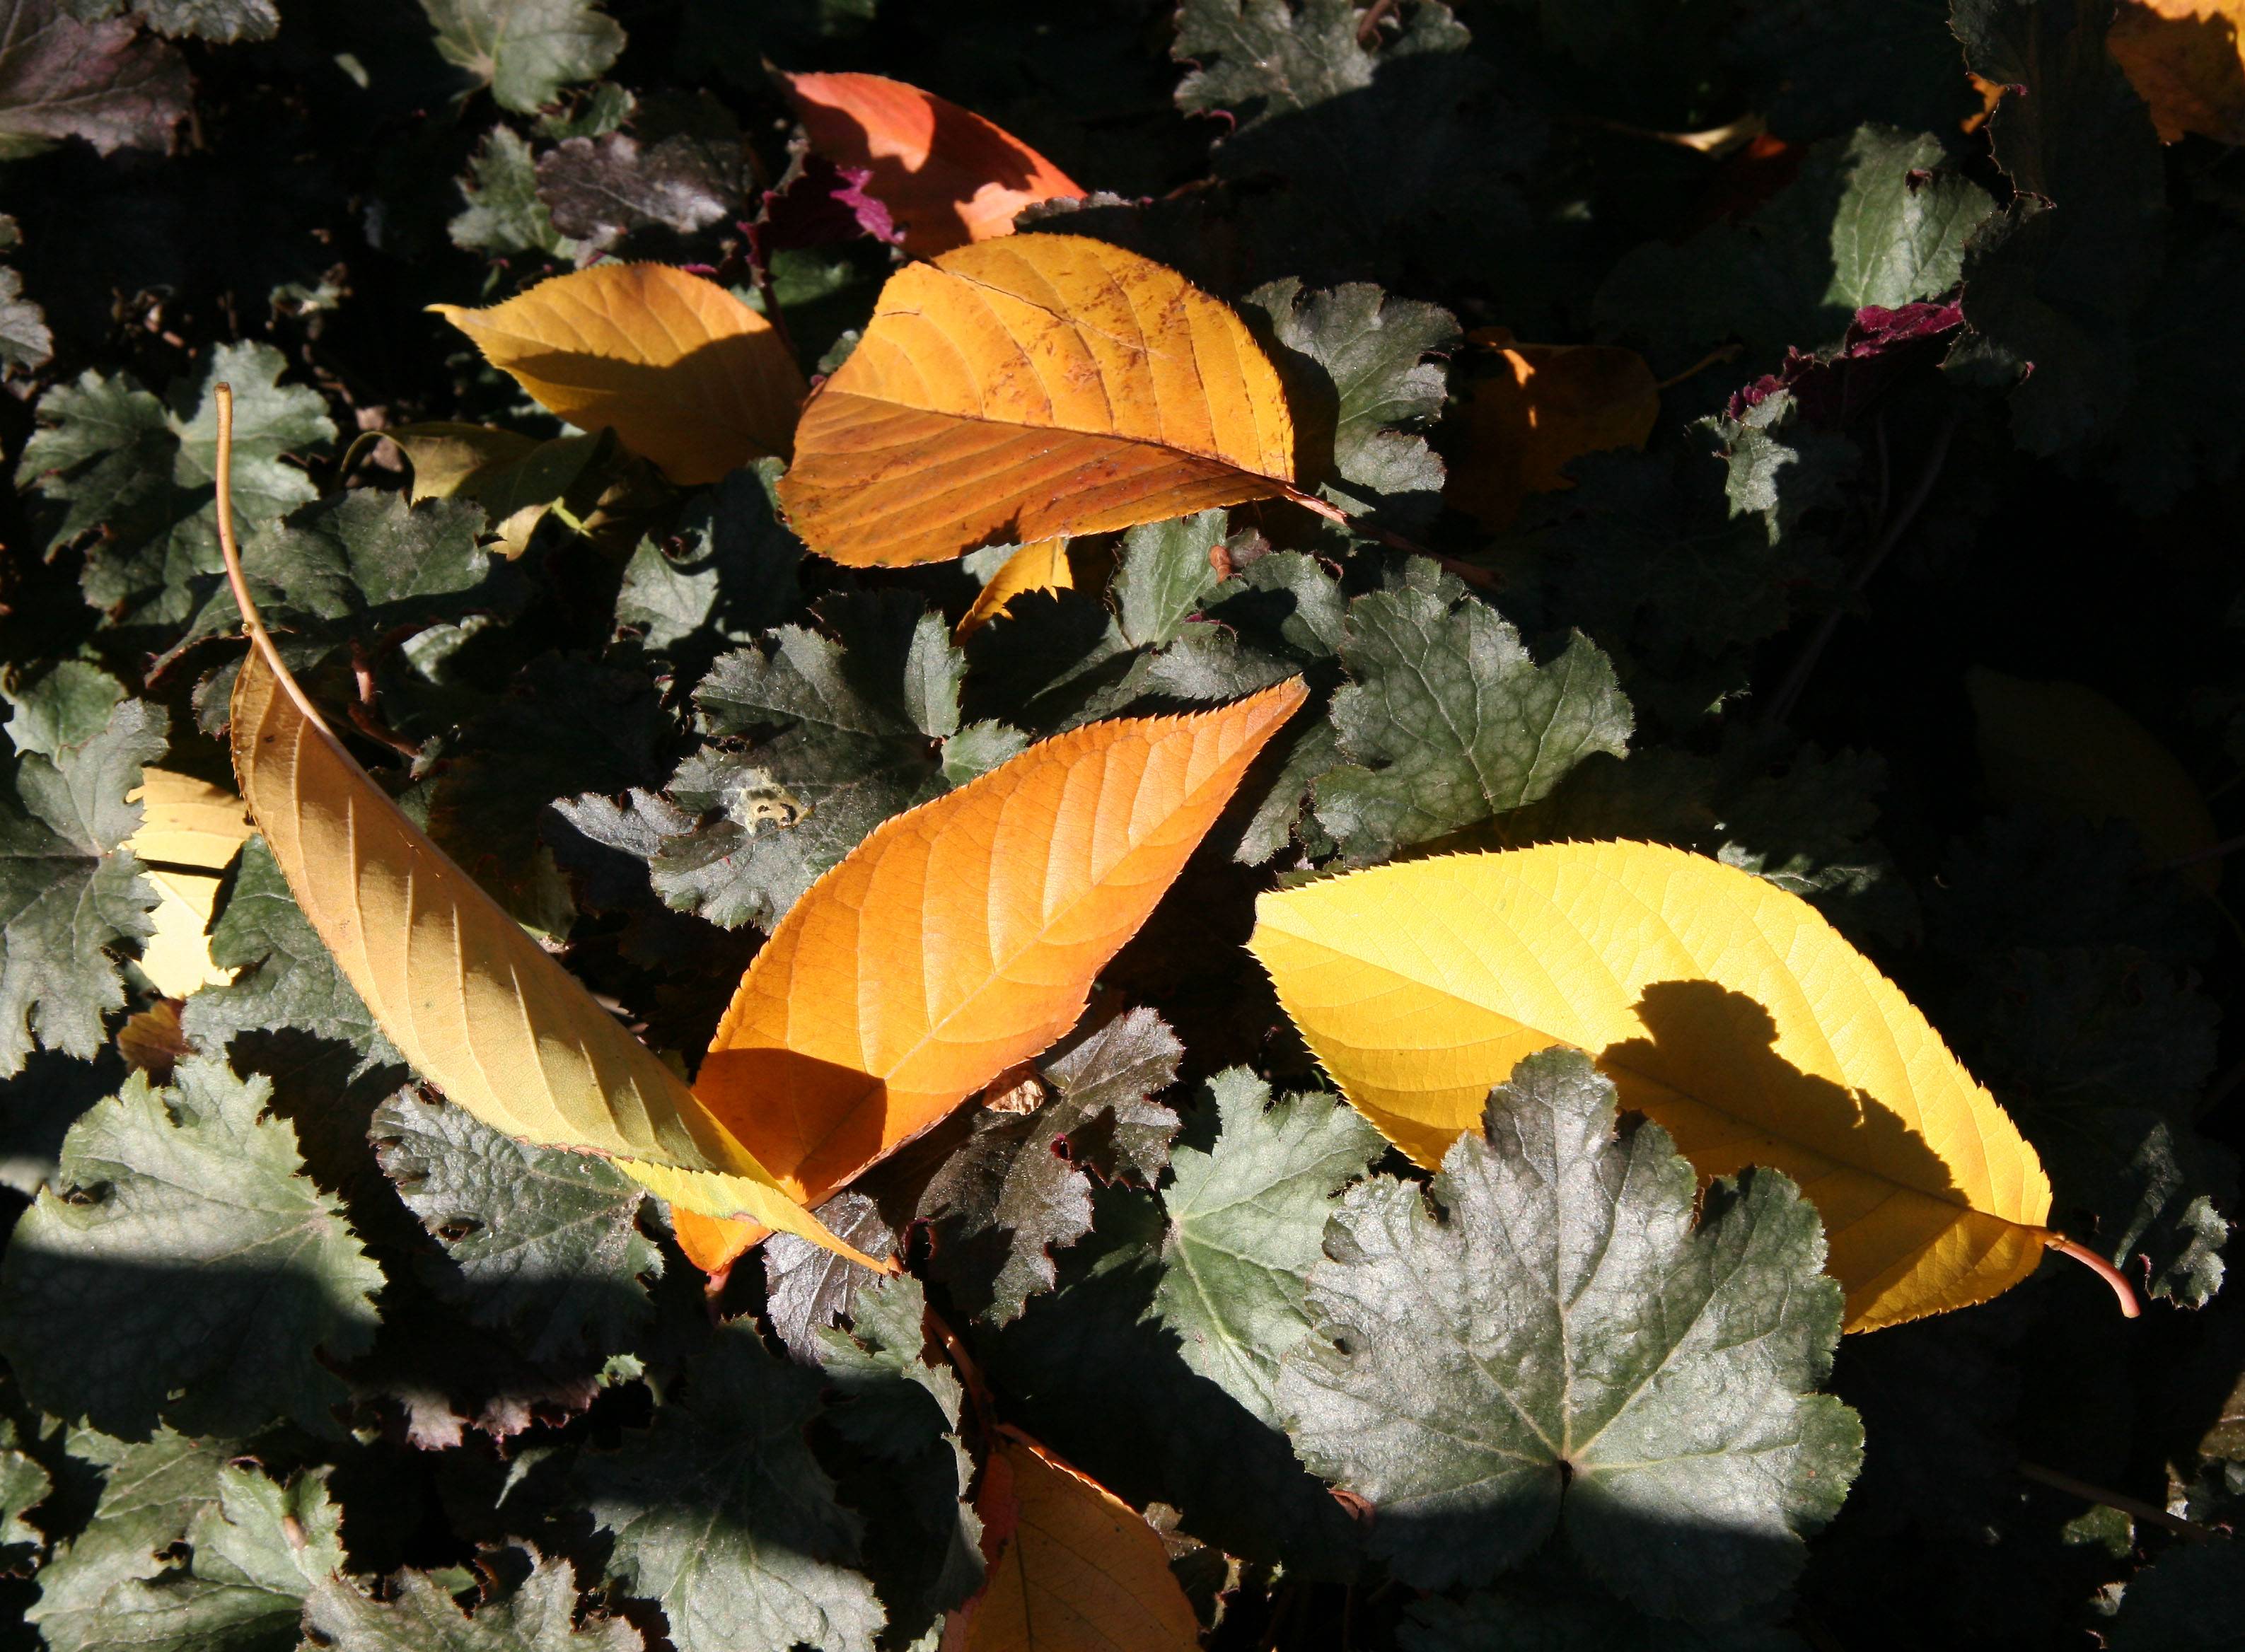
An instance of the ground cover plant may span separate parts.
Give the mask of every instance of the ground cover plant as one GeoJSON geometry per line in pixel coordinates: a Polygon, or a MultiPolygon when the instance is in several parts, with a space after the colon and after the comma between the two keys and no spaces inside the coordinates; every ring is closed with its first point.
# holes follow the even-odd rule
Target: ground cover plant
{"type": "Polygon", "coordinates": [[[76,1649],[1237,1649],[2221,1647],[2245,1644],[2245,1309],[2224,1282],[2245,1111],[2235,852],[2245,842],[2245,61],[2229,0],[1093,0],[1064,8],[993,0],[0,0],[0,1638],[76,1649]]]}

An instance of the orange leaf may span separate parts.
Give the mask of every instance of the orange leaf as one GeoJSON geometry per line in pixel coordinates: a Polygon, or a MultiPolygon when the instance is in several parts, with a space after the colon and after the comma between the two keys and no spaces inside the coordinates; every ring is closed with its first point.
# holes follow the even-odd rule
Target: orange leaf
{"type": "Polygon", "coordinates": [[[886,822],[795,904],[742,981],[700,1071],[695,1094],[772,1173],[811,1206],[924,1130],[1012,1065],[1044,1051],[1079,1019],[1095,974],[1143,923],[1234,791],[1250,762],[1306,698],[1302,683],[1292,680],[1231,706],[1185,715],[1096,722],[1044,741],[956,791],[886,822]]]}
{"type": "Polygon", "coordinates": [[[1037,152],[984,118],[907,84],[871,74],[838,73],[785,76],[796,110],[817,152],[841,166],[871,172],[867,192],[890,208],[907,251],[926,257],[977,240],[1011,234],[1016,213],[1044,199],[1082,197],[1086,192],[1037,152]]]}
{"type": "Polygon", "coordinates": [[[1163,1542],[1141,1515],[1105,1488],[1055,1458],[1014,1427],[1000,1425],[976,1500],[991,1567],[984,1591],[946,1621],[941,1652],[1188,1652],[1198,1645],[1199,1627],[1191,1605],[1170,1569],[1163,1542]]]}
{"type": "Polygon", "coordinates": [[[2149,108],[2160,139],[2169,143],[2194,132],[2231,146],[2245,144],[2245,60],[2242,60],[2240,34],[2245,31],[2245,0],[2126,0],[2116,9],[2106,46],[2149,108]]]}
{"type": "Polygon", "coordinates": [[[489,309],[431,306],[472,339],[488,361],[511,375],[546,409],[589,433],[612,428],[623,443],[684,486],[712,482],[753,458],[787,453],[793,419],[807,388],[798,366],[765,318],[712,281],[670,267],[651,264],[606,264],[554,277],[489,309]]]}
{"type": "Polygon", "coordinates": [[[1643,448],[1658,416],[1658,388],[1646,362],[1633,351],[1612,347],[1519,344],[1502,328],[1472,333],[1468,342],[1481,347],[1451,420],[1454,433],[1443,445],[1450,470],[1444,498],[1494,532],[1509,526],[1527,495],[1571,488],[1564,466],[1584,454],[1615,448],[1643,448]]]}
{"type": "Polygon", "coordinates": [[[1027,234],[961,247],[892,275],[855,351],[806,404],[779,497],[797,532],[820,553],[856,566],[948,559],[978,545],[1114,530],[1256,498],[1300,496],[1294,486],[1294,430],[1279,374],[1236,314],[1171,270],[1130,253],[1081,236],[1027,234]]]}
{"type": "Polygon", "coordinates": [[[960,641],[988,621],[1006,614],[1012,598],[1035,591],[1059,591],[1073,588],[1074,579],[1068,556],[1068,539],[1054,538],[1020,547],[994,574],[955,627],[955,638],[960,641]]]}

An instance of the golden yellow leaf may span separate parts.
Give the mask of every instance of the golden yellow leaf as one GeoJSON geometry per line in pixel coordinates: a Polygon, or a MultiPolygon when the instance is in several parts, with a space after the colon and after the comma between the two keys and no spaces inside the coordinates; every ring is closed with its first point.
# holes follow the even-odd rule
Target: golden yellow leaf
{"type": "Polygon", "coordinates": [[[676,268],[656,264],[605,264],[553,277],[497,306],[478,309],[451,305],[431,306],[472,339],[489,362],[512,376],[542,406],[587,432],[613,429],[624,444],[684,486],[713,482],[750,459],[784,453],[806,383],[787,348],[763,316],[714,282],[676,268]]]}
{"type": "Polygon", "coordinates": [[[838,166],[872,173],[865,190],[890,211],[905,250],[925,258],[967,243],[1012,234],[1014,217],[1024,206],[1048,199],[1082,196],[1086,192],[1035,150],[982,117],[904,82],[864,73],[786,75],[791,100],[815,150],[838,166]]]}
{"type": "Polygon", "coordinates": [[[744,977],[711,1043],[695,1087],[701,1100],[805,1204],[812,1205],[939,1119],[1013,1065],[1044,1051],[1079,1019],[1096,973],[1145,921],[1270,737],[1302,703],[1306,690],[1292,680],[1237,703],[1200,714],[1097,722],[1043,741],[958,790],[886,822],[794,904],[744,977]]]}
{"type": "Polygon", "coordinates": [[[1526,496],[1571,488],[1564,466],[1585,454],[1616,448],[1643,448],[1659,411],[1659,389],[1645,361],[1633,351],[1615,347],[1520,344],[1503,328],[1487,328],[1468,335],[1471,353],[1441,447],[1449,469],[1444,499],[1495,532],[1509,527],[1526,496]]]}
{"type": "MultiPolygon", "coordinates": [[[[2187,858],[2215,845],[2217,829],[2204,797],[2180,762],[2139,722],[2103,694],[2083,685],[2061,681],[2031,681],[1975,667],[1966,679],[1975,712],[1980,755],[1990,792],[1998,802],[2031,803],[2095,821],[2119,816],[2135,827],[2153,855],[2162,862],[2187,858]]],[[[2219,859],[2205,859],[2180,870],[2208,893],[2219,887],[2222,870],[2219,859]]]]}
{"type": "Polygon", "coordinates": [[[124,845],[139,859],[160,900],[152,917],[153,932],[143,945],[141,969],[166,998],[182,998],[205,985],[224,985],[232,976],[211,962],[207,934],[223,870],[251,832],[241,798],[192,775],[151,767],[143,770],[142,782],[126,799],[142,804],[142,823],[124,845]]]}
{"type": "Polygon", "coordinates": [[[2106,38],[2107,48],[2149,108],[2160,139],[2171,143],[2193,132],[2231,146],[2245,144],[2245,53],[2241,53],[2241,35],[2245,33],[2245,0],[2121,0],[2106,38]]]}
{"type": "Polygon", "coordinates": [[[982,1592],[946,1621],[941,1652],[1188,1652],[1198,1645],[1199,1626],[1190,1602],[1170,1570],[1163,1540],[1142,1516],[1105,1488],[1049,1454],[1015,1428],[1000,1425],[976,1502],[984,1522],[989,1577],[982,1592]]]}
{"type": "Polygon", "coordinates": [[[343,747],[281,662],[244,583],[228,521],[231,396],[220,387],[220,518],[228,576],[252,640],[232,694],[230,737],[235,771],[250,813],[304,915],[381,1029],[421,1075],[488,1126],[538,1144],[602,1154],[673,1204],[715,1216],[747,1216],[877,1266],[825,1231],[700,1104],[680,1077],[637,1039],[399,810],[343,747]]]}
{"type": "Polygon", "coordinates": [[[1805,902],[1743,870],[1658,844],[1600,842],[1393,864],[1262,897],[1251,948],[1270,972],[1285,1011],[1353,1103],[1421,1164],[1434,1164],[1460,1132],[1479,1121],[1487,1093],[1524,1055],[1557,1044],[1584,1049],[1617,1084],[1623,1102],[1663,1124],[1705,1178],[1763,1163],[1791,1175],[1823,1215],[1832,1272],[1847,1290],[1849,1328],[1872,1329],[1985,1299],[2028,1275],[2046,1243],[2051,1188],[2032,1148],[1908,999],[1805,902]]]}
{"type": "Polygon", "coordinates": [[[1108,531],[1264,497],[1302,498],[1295,485],[1295,432],[1278,372],[1235,314],[1163,265],[1076,235],[1021,234],[961,247],[891,276],[856,350],[806,403],[780,498],[796,531],[818,552],[852,565],[911,564],[953,558],[979,545],[1108,531]]]}
{"type": "Polygon", "coordinates": [[[1073,588],[1074,580],[1068,554],[1068,540],[1062,538],[1041,541],[1020,547],[992,577],[955,627],[955,637],[961,640],[992,620],[1005,614],[1013,598],[1034,591],[1057,591],[1073,588]]]}

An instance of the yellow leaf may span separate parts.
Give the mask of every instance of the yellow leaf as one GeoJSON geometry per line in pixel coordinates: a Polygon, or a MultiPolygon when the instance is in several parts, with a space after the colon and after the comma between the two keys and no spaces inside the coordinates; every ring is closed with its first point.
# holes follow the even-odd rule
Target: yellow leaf
{"type": "Polygon", "coordinates": [[[878,1267],[826,1232],[695,1100],[682,1079],[636,1039],[410,821],[353,759],[282,664],[244,583],[227,523],[231,395],[220,387],[220,522],[229,579],[252,640],[232,694],[230,737],[235,771],[250,813],[304,915],[381,1029],[421,1075],[487,1126],[539,1144],[606,1154],[661,1197],[709,1216],[749,1216],[878,1267]]]}
{"type": "Polygon", "coordinates": [[[1048,1048],[1081,1015],[1096,973],[1143,923],[1234,791],[1248,765],[1306,696],[1298,679],[1218,709],[1184,715],[1095,722],[1041,743],[954,792],[886,822],[795,903],[743,979],[699,1072],[695,1093],[800,1201],[811,1206],[936,1121],[1009,1067],[1048,1048]]]}
{"type": "Polygon", "coordinates": [[[1444,499],[1495,532],[1509,528],[1528,495],[1571,488],[1564,466],[1584,454],[1617,448],[1643,448],[1659,411],[1659,389],[1644,359],[1632,351],[1615,347],[1520,344],[1503,328],[1489,328],[1468,335],[1473,350],[1441,445],[1449,468],[1444,499]]]}
{"type": "Polygon", "coordinates": [[[1784,1170],[1819,1207],[1828,1231],[1830,1270],[1847,1290],[1849,1328],[1872,1329],[1985,1299],[2032,1272],[2045,1243],[2051,1188],[2033,1149],[1907,999],[1805,902],[1742,870],[1661,845],[1602,842],[1397,863],[1262,897],[1251,949],[1270,972],[1285,1011],[1351,1100],[1418,1162],[1430,1165],[1481,1115],[1487,1093],[1524,1055],[1557,1044],[1584,1049],[1618,1085],[1623,1102],[1662,1123],[1705,1178],[1758,1163],[1784,1170]]]}
{"type": "Polygon", "coordinates": [[[610,465],[600,464],[604,444],[614,457],[613,443],[597,437],[576,436],[542,441],[511,431],[466,423],[433,423],[387,429],[380,432],[405,452],[413,468],[410,500],[459,497],[484,504],[498,550],[509,559],[524,554],[539,524],[558,505],[576,519],[590,516],[608,484],[610,465]]]}
{"type": "Polygon", "coordinates": [[[2230,146],[2245,144],[2245,54],[2241,54],[2241,34],[2245,34],[2245,0],[2125,0],[2118,7],[2106,40],[2107,49],[2148,106],[2161,139],[2171,143],[2193,132],[2230,146]]]}
{"type": "Polygon", "coordinates": [[[842,166],[871,173],[865,192],[888,207],[906,251],[926,257],[969,242],[1012,234],[1014,217],[1026,206],[1048,199],[1082,196],[1086,192],[1035,150],[982,117],[904,82],[863,73],[786,75],[790,95],[815,151],[842,166]]]}
{"type": "MultiPolygon", "coordinates": [[[[2083,685],[2060,681],[2030,681],[1977,667],[1966,677],[1975,713],[1980,754],[1990,792],[2002,802],[2027,802],[2095,821],[2118,816],[2133,825],[2160,861],[2180,860],[2211,848],[2218,842],[2215,824],[2202,795],[2179,761],[2140,723],[2103,694],[2083,685]]],[[[2208,893],[2218,889],[2222,871],[2219,859],[2205,859],[2180,870],[2208,893]]]]}
{"type": "Polygon", "coordinates": [[[991,1561],[984,1591],[947,1619],[941,1652],[1190,1652],[1198,1645],[1199,1626],[1191,1605],[1170,1569],[1163,1540],[1143,1517],[1108,1490],[1055,1458],[1015,1428],[1000,1425],[976,1501],[985,1524],[984,1548],[991,1561]]]}
{"type": "Polygon", "coordinates": [[[240,796],[188,775],[153,768],[143,769],[142,784],[126,797],[143,805],[142,823],[124,845],[139,859],[159,898],[140,960],[142,970],[166,998],[182,998],[205,985],[224,985],[232,976],[211,962],[207,934],[223,870],[251,832],[240,796]]]}
{"type": "Polygon", "coordinates": [[[961,640],[988,621],[1006,614],[1012,598],[1031,592],[1073,589],[1074,579],[1068,555],[1068,540],[1062,537],[1021,546],[994,573],[955,627],[955,637],[961,640]]]}
{"type": "Polygon", "coordinates": [[[806,404],[780,498],[796,531],[820,553],[854,565],[911,564],[953,558],[979,545],[1102,531],[1260,498],[1296,498],[1294,430],[1278,372],[1234,313],[1162,265],[1098,241],[1070,235],[1023,234],[966,246],[892,275],[855,351],[806,404]]]}
{"type": "Polygon", "coordinates": [[[489,309],[431,306],[472,339],[489,362],[512,376],[542,406],[588,433],[612,428],[622,443],[682,486],[712,482],[753,458],[784,454],[805,384],[798,367],[767,320],[716,283],[679,269],[655,264],[606,264],[553,277],[489,309]]]}

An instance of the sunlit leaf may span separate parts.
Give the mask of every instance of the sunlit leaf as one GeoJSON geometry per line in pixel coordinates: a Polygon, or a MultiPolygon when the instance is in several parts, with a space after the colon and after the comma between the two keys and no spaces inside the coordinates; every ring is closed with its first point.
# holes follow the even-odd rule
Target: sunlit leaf
{"type": "Polygon", "coordinates": [[[299,906],[381,1028],[417,1070],[486,1125],[537,1144],[607,1154],[662,1197],[712,1215],[744,1215],[821,1242],[838,1244],[688,1091],[682,1079],[628,1032],[396,807],[343,746],[283,666],[229,561],[253,646],[238,674],[232,698],[230,737],[241,792],[299,906]]]}
{"type": "Polygon", "coordinates": [[[1295,680],[1232,705],[1190,715],[1098,722],[1043,742],[943,798],[889,820],[791,908],[741,984],[698,1074],[695,1095],[798,1196],[811,1204],[933,1124],[1008,1067],[1046,1049],[1078,1020],[1095,975],[1146,919],[1269,738],[1302,703],[1306,689],[1295,680]]]}
{"type": "Polygon", "coordinates": [[[1523,1056],[1557,1044],[1588,1051],[1619,1087],[1624,1103],[1660,1121],[1705,1178],[1763,1163],[1790,1174],[1824,1215],[1833,1272],[1847,1289],[1849,1328],[1869,1329],[1984,1300],[2031,1273],[2046,1242],[2051,1187],[2031,1148],[1909,1000],[1805,902],[1743,870],[1656,844],[1571,843],[1392,865],[1262,897],[1251,948],[1271,973],[1287,1012],[1353,1103],[1421,1163],[1434,1164],[1523,1056]]]}
{"type": "Polygon", "coordinates": [[[954,636],[960,641],[991,620],[1007,614],[1011,599],[1028,592],[1074,589],[1074,579],[1068,556],[1066,538],[1055,538],[1024,545],[1014,551],[991,577],[955,628],[954,636]]]}
{"type": "Polygon", "coordinates": [[[1122,528],[1217,505],[1295,494],[1294,425],[1278,371],[1235,314],[1160,264],[1076,235],[1023,234],[959,248],[892,276],[854,352],[805,405],[793,464],[778,491],[793,526],[817,552],[858,566],[948,559],[976,546],[1122,528]]]}
{"type": "Polygon", "coordinates": [[[1037,152],[982,117],[903,82],[866,73],[788,75],[790,98],[816,152],[843,167],[871,173],[864,190],[889,208],[905,250],[924,258],[974,241],[1012,234],[1014,214],[1034,202],[1087,193],[1037,152]]]}
{"type": "Polygon", "coordinates": [[[614,429],[621,440],[682,485],[712,482],[752,459],[786,452],[795,413],[806,388],[799,369],[767,320],[715,282],[667,265],[610,263],[552,278],[503,303],[481,310],[442,304],[430,307],[469,335],[492,364],[511,374],[543,406],[585,431],[614,429]]]}

